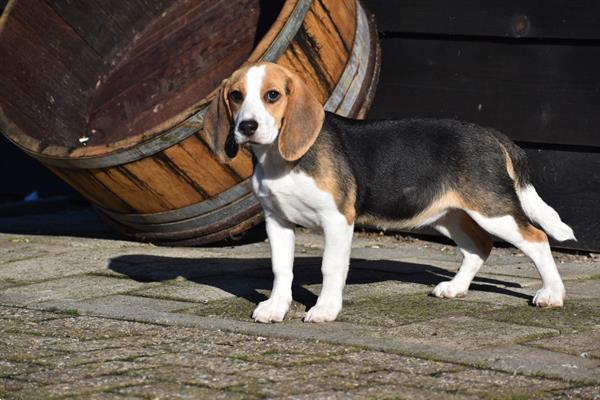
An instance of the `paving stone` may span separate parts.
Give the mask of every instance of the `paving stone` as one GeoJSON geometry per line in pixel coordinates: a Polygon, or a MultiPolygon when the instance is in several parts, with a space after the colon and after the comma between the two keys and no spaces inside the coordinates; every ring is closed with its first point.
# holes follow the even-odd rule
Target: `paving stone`
{"type": "Polygon", "coordinates": [[[101,313],[106,310],[112,310],[121,307],[134,307],[141,312],[147,311],[162,312],[167,312],[187,309],[193,305],[188,302],[184,302],[150,298],[130,295],[114,295],[75,302],[61,301],[54,301],[39,303],[36,306],[47,308],[67,309],[75,312],[84,314],[92,310],[97,313],[101,313]]]}
{"type": "Polygon", "coordinates": [[[0,319],[8,320],[10,321],[3,321],[3,326],[6,326],[11,323],[23,324],[24,323],[35,323],[48,320],[64,318],[68,318],[67,315],[45,311],[35,310],[16,307],[6,307],[0,306],[0,319]]]}
{"type": "Polygon", "coordinates": [[[569,281],[565,282],[566,289],[567,293],[567,302],[571,299],[596,299],[600,298],[600,279],[592,279],[590,280],[583,280],[569,281]]]}
{"type": "Polygon", "coordinates": [[[600,400],[600,385],[596,385],[594,386],[590,386],[578,387],[564,390],[560,390],[549,393],[543,394],[535,399],[546,400],[600,400]]]}
{"type": "MultiPolygon", "coordinates": [[[[26,374],[30,374],[38,371],[44,367],[30,362],[16,361],[12,361],[4,359],[0,359],[0,378],[11,378],[19,375],[26,374]]],[[[3,357],[10,356],[5,352],[3,357]]]]}
{"type": "Polygon", "coordinates": [[[198,366],[211,372],[216,373],[233,374],[260,368],[260,364],[250,360],[253,355],[248,355],[248,360],[244,359],[219,356],[217,357],[201,353],[193,353],[185,352],[160,354],[152,356],[136,358],[136,362],[149,367],[155,367],[160,368],[167,366],[193,367],[198,366]]]}
{"type": "MultiPolygon", "coordinates": [[[[506,287],[487,284],[481,284],[473,283],[468,292],[464,298],[451,299],[451,301],[460,301],[480,303],[486,303],[496,308],[503,306],[514,306],[525,307],[531,305],[536,289],[525,287],[526,288],[512,287],[508,288],[506,287]]],[[[534,284],[537,285],[538,281],[534,284]]]]}
{"type": "Polygon", "coordinates": [[[396,400],[400,399],[413,400],[444,400],[448,399],[453,400],[481,399],[478,396],[447,392],[436,388],[418,388],[402,386],[395,384],[389,385],[373,385],[349,391],[336,391],[312,393],[301,395],[296,395],[285,397],[286,399],[303,400],[323,399],[332,400],[338,399],[342,400],[351,399],[392,399],[396,400]]]}
{"type": "Polygon", "coordinates": [[[61,397],[67,397],[78,396],[90,398],[94,398],[98,394],[108,391],[115,391],[121,388],[148,383],[147,379],[143,375],[133,376],[123,374],[119,375],[111,375],[96,377],[90,377],[80,381],[64,383],[54,383],[47,385],[41,385],[36,382],[14,380],[13,387],[10,388],[10,392],[15,398],[22,399],[47,399],[61,397]]]}
{"type": "Polygon", "coordinates": [[[177,366],[164,367],[145,370],[134,370],[128,372],[124,375],[147,382],[166,382],[180,384],[195,385],[205,387],[216,390],[222,390],[237,386],[250,381],[250,379],[242,375],[238,375],[219,373],[214,373],[200,366],[187,367],[177,366]]]}
{"type": "Polygon", "coordinates": [[[388,334],[392,336],[407,336],[421,339],[426,342],[430,342],[440,346],[449,347],[458,347],[462,349],[467,349],[510,344],[524,341],[534,337],[540,337],[559,334],[556,330],[546,328],[528,327],[480,319],[464,316],[458,317],[449,317],[401,326],[388,330],[388,334]]]}
{"type": "Polygon", "coordinates": [[[354,245],[352,251],[353,266],[360,268],[365,268],[373,262],[365,262],[361,263],[362,260],[377,261],[382,260],[386,262],[377,269],[398,273],[408,273],[419,272],[423,268],[434,268],[439,261],[458,265],[460,263],[461,257],[455,252],[450,252],[428,251],[424,249],[412,248],[385,248],[381,247],[371,248],[356,248],[354,245]]]}
{"type": "Polygon", "coordinates": [[[28,372],[17,375],[12,375],[12,378],[35,382],[41,385],[49,385],[61,383],[72,383],[98,377],[102,377],[122,374],[128,371],[145,368],[148,368],[142,364],[125,361],[111,361],[105,360],[100,362],[89,362],[73,366],[61,364],[54,368],[41,368],[33,372],[28,372]]]}
{"type": "Polygon", "coordinates": [[[147,288],[134,292],[134,294],[149,297],[199,303],[205,303],[211,301],[233,298],[243,296],[256,295],[258,289],[269,290],[272,285],[272,281],[265,279],[263,280],[243,278],[237,274],[230,278],[215,278],[198,281],[176,280],[163,285],[147,288]]]}
{"type": "Polygon", "coordinates": [[[70,340],[86,340],[127,337],[138,335],[146,329],[145,324],[133,322],[102,319],[93,317],[82,316],[76,317],[46,320],[26,325],[14,325],[11,331],[23,334],[31,335],[32,340],[38,339],[53,341],[53,338],[66,338],[70,340]]]}
{"type": "MultiPolygon", "coordinates": [[[[573,262],[557,263],[558,270],[563,280],[589,279],[600,274],[600,261],[591,260],[587,262],[573,262]]],[[[499,269],[492,271],[496,274],[515,276],[530,278],[535,279],[539,279],[539,275],[532,263],[530,266],[526,266],[519,264],[508,264],[499,269]]],[[[491,272],[484,267],[484,270],[487,274],[491,272]]]]}
{"type": "MultiPolygon", "coordinates": [[[[0,263],[0,279],[4,279],[5,277],[4,273],[17,264],[23,261],[30,261],[35,260],[39,261],[42,257],[49,258],[48,256],[54,257],[56,254],[56,249],[52,248],[47,248],[47,246],[40,246],[40,244],[27,242],[25,245],[17,245],[1,246],[3,253],[0,263]]],[[[2,240],[0,237],[0,243],[6,244],[6,242],[11,242],[11,239],[6,239],[2,240]]]]}
{"type": "Polygon", "coordinates": [[[568,383],[547,379],[508,374],[494,371],[474,369],[464,370],[465,371],[441,373],[434,376],[412,376],[397,372],[384,371],[368,374],[368,380],[386,384],[392,384],[422,388],[434,388],[448,392],[500,398],[527,397],[542,391],[548,391],[554,389],[569,387],[568,383]]]}
{"type": "Polygon", "coordinates": [[[18,286],[14,283],[3,281],[1,282],[0,283],[0,291],[13,287],[18,286]]]}
{"type": "Polygon", "coordinates": [[[114,347],[86,352],[77,352],[60,354],[52,356],[45,357],[37,360],[47,365],[55,366],[61,368],[71,368],[91,364],[122,361],[120,362],[135,360],[142,357],[152,356],[158,354],[163,353],[163,350],[151,348],[144,348],[136,346],[128,347],[114,347]]]}
{"type": "Polygon", "coordinates": [[[405,356],[389,353],[364,350],[332,357],[333,360],[344,362],[363,365],[367,365],[376,370],[382,370],[395,371],[415,375],[429,375],[447,371],[455,371],[465,369],[461,365],[405,356]]]}
{"type": "Polygon", "coordinates": [[[6,331],[2,333],[2,341],[0,341],[0,359],[13,363],[32,363],[35,365],[45,365],[44,358],[48,357],[52,357],[58,354],[62,355],[63,352],[54,347],[58,345],[75,339],[64,339],[53,337],[46,337],[38,335],[32,335],[29,329],[21,326],[20,329],[27,333],[8,332],[6,331]]]}
{"type": "Polygon", "coordinates": [[[584,332],[562,335],[550,338],[546,338],[528,343],[528,345],[571,354],[585,358],[595,358],[600,359],[600,325],[597,328],[584,332]]]}
{"type": "Polygon", "coordinates": [[[0,280],[8,281],[18,283],[29,283],[42,281],[89,273],[106,269],[114,253],[103,251],[75,250],[68,249],[62,249],[61,253],[55,250],[50,256],[44,257],[40,256],[27,258],[0,265],[0,280]]]}
{"type": "Polygon", "coordinates": [[[126,292],[143,287],[146,284],[130,280],[96,276],[75,276],[6,289],[0,292],[0,303],[24,305],[54,300],[76,300],[104,296],[126,292]]]}
{"type": "Polygon", "coordinates": [[[219,351],[212,353],[229,358],[239,358],[248,360],[266,365],[272,365],[284,367],[313,364],[318,364],[328,360],[334,360],[338,356],[350,354],[359,350],[358,348],[353,346],[335,345],[318,341],[296,340],[268,337],[258,337],[261,339],[255,338],[248,338],[251,340],[239,341],[232,346],[226,347],[218,347],[219,351]]]}
{"type": "MultiPolygon", "coordinates": [[[[229,389],[261,397],[271,398],[302,394],[312,394],[316,392],[327,391],[341,391],[345,392],[357,389],[368,385],[368,383],[351,376],[339,376],[334,378],[325,373],[317,377],[310,373],[308,377],[301,371],[297,371],[295,378],[291,380],[282,380],[278,379],[272,380],[264,380],[260,379],[247,382],[243,382],[239,385],[232,387],[229,389]]],[[[310,369],[305,370],[310,371],[310,369]]]]}
{"type": "Polygon", "coordinates": [[[459,316],[467,314],[477,316],[498,308],[502,309],[504,305],[481,302],[469,302],[468,298],[464,300],[456,299],[441,299],[432,297],[427,293],[412,294],[380,297],[374,293],[371,297],[366,297],[355,299],[350,299],[346,301],[338,320],[363,325],[368,325],[390,327],[409,324],[415,322],[431,320],[445,316],[459,316]]]}
{"type": "MultiPolygon", "coordinates": [[[[263,293],[258,292],[246,296],[249,298],[241,297],[229,297],[224,299],[212,301],[192,307],[184,312],[187,313],[202,316],[224,318],[234,319],[244,321],[251,321],[251,316],[253,311],[259,302],[268,298],[268,293],[263,293]]],[[[289,319],[295,314],[294,310],[285,317],[289,319]]],[[[297,307],[294,303],[291,308],[294,309],[297,307]]]]}
{"type": "Polygon", "coordinates": [[[270,269],[271,263],[268,253],[263,258],[258,254],[236,256],[236,258],[228,256],[228,252],[216,249],[194,249],[185,251],[179,250],[159,248],[140,254],[134,253],[113,257],[108,266],[108,273],[145,282],[169,281],[178,278],[199,283],[204,279],[211,276],[232,274],[259,269],[270,269]]]}
{"type": "Polygon", "coordinates": [[[513,374],[523,374],[549,377],[566,381],[573,381],[598,384],[600,380],[600,361],[537,348],[520,345],[497,346],[464,353],[461,358],[466,362],[473,362],[488,368],[497,369],[513,374]]]}
{"type": "Polygon", "coordinates": [[[588,330],[600,326],[600,314],[598,310],[600,306],[600,299],[567,299],[563,307],[559,309],[544,309],[527,306],[498,308],[481,315],[481,318],[496,320],[527,326],[536,326],[559,330],[562,334],[588,330]]]}
{"type": "Polygon", "coordinates": [[[145,399],[190,399],[194,400],[201,399],[251,399],[255,397],[233,392],[229,392],[202,387],[184,384],[170,383],[161,382],[160,384],[137,385],[121,389],[113,393],[122,395],[128,398],[132,396],[138,396],[145,399]]]}

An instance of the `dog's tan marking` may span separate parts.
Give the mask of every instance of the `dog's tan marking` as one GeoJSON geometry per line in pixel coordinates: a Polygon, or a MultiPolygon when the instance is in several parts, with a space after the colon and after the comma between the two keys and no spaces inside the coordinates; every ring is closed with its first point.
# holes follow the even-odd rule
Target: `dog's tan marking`
{"type": "Polygon", "coordinates": [[[484,230],[471,218],[464,212],[460,212],[459,221],[459,226],[463,233],[464,233],[472,240],[474,244],[480,252],[481,256],[485,257],[489,256],[492,249],[493,245],[490,235],[484,230]]]}
{"type": "Polygon", "coordinates": [[[531,242],[547,242],[548,240],[546,233],[530,224],[527,224],[523,226],[519,226],[519,230],[522,236],[526,241],[531,242]]]}
{"type": "Polygon", "coordinates": [[[503,148],[504,153],[506,160],[506,168],[509,175],[513,181],[517,181],[516,175],[512,161],[507,151],[503,148]]]}
{"type": "Polygon", "coordinates": [[[304,155],[315,142],[321,130],[325,116],[325,112],[323,106],[315,97],[307,86],[298,75],[287,72],[279,66],[272,66],[273,70],[278,69],[285,72],[287,76],[285,83],[286,87],[286,92],[288,92],[287,101],[280,128],[278,142],[278,148],[282,158],[288,161],[296,161],[304,155]]]}
{"type": "Polygon", "coordinates": [[[261,88],[262,100],[266,110],[275,119],[277,128],[280,130],[283,124],[288,103],[289,88],[288,75],[280,68],[270,64],[265,64],[266,72],[261,88]],[[270,103],[263,97],[269,90],[274,90],[280,93],[281,96],[279,100],[274,103],[270,103]]]}
{"type": "Polygon", "coordinates": [[[354,224],[356,216],[355,208],[356,194],[356,186],[355,181],[347,182],[345,189],[339,179],[338,171],[333,164],[331,156],[327,151],[323,150],[318,153],[317,171],[314,177],[317,187],[322,190],[331,193],[334,199],[338,209],[346,218],[348,225],[354,224]]]}
{"type": "Polygon", "coordinates": [[[315,177],[315,181],[320,190],[326,191],[332,194],[338,209],[346,218],[348,225],[354,223],[356,216],[355,208],[356,190],[354,182],[346,190],[345,197],[339,183],[332,175],[334,174],[326,174],[322,176],[315,177]]]}
{"type": "Polygon", "coordinates": [[[401,220],[390,220],[384,219],[371,215],[362,215],[358,217],[357,222],[372,226],[399,229],[418,227],[430,224],[442,216],[450,209],[460,209],[464,208],[465,203],[461,196],[454,191],[450,190],[444,193],[431,203],[427,208],[417,215],[409,219],[401,220]]]}

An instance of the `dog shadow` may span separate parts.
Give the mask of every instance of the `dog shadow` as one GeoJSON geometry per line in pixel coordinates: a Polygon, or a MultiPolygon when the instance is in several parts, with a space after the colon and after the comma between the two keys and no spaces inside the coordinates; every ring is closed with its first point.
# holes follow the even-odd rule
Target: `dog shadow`
{"type": "MultiPolygon", "coordinates": [[[[181,277],[191,282],[214,287],[251,302],[256,303],[268,299],[261,291],[271,291],[272,285],[271,259],[265,258],[177,258],[148,255],[125,255],[110,259],[109,269],[139,282],[162,282],[181,277]]],[[[450,279],[454,276],[454,272],[426,264],[418,264],[387,260],[352,259],[347,279],[347,285],[358,285],[389,281],[396,281],[404,283],[431,286],[450,279]]],[[[308,308],[316,304],[317,296],[305,286],[320,284],[322,280],[320,269],[321,257],[296,257],[294,267],[294,282],[292,290],[294,300],[308,308]]],[[[531,300],[531,296],[509,289],[521,287],[518,283],[484,277],[476,278],[470,287],[470,291],[480,291],[496,293],[531,300]]]]}

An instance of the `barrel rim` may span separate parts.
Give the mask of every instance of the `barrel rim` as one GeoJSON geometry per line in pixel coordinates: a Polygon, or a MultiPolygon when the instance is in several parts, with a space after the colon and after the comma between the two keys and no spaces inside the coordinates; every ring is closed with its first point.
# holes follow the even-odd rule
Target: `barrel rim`
{"type": "MultiPolygon", "coordinates": [[[[116,213],[99,207],[98,211],[102,214],[104,219],[110,219],[111,225],[122,234],[134,240],[148,241],[159,244],[184,246],[201,245],[229,237],[232,230],[239,234],[261,222],[263,218],[258,201],[252,194],[247,195],[246,191],[251,192],[250,178],[227,190],[234,190],[246,199],[248,206],[255,211],[256,215],[237,224],[228,217],[227,212],[225,217],[228,228],[221,229],[221,226],[199,227],[190,230],[169,232],[170,228],[181,226],[190,227],[189,223],[203,217],[198,211],[200,206],[195,204],[182,208],[159,213],[137,214],[116,213]],[[163,223],[167,226],[158,226],[163,223]]],[[[359,118],[364,116],[372,100],[377,85],[381,56],[375,21],[373,16],[364,6],[361,2],[357,2],[357,19],[362,19],[362,29],[368,29],[366,35],[368,42],[363,44],[362,51],[354,46],[343,75],[350,77],[359,74],[358,68],[366,70],[365,74],[372,79],[362,80],[362,84],[352,90],[354,95],[346,106],[350,106],[350,114],[359,118]],[[368,63],[357,62],[351,58],[365,59],[365,51],[367,55],[368,63]]],[[[333,89],[343,91],[345,95],[349,95],[345,88],[351,85],[352,79],[344,77],[345,82],[339,82],[340,88],[333,89]]],[[[212,208],[209,213],[223,213],[227,206],[225,201],[218,203],[226,206],[212,208]]],[[[336,107],[345,100],[343,95],[341,99],[330,101],[330,107],[336,107]]]]}
{"type": "MultiPolygon", "coordinates": [[[[167,130],[152,133],[152,130],[112,143],[113,150],[95,155],[77,156],[52,155],[33,150],[40,142],[26,134],[6,117],[0,103],[0,129],[5,137],[28,154],[45,164],[63,168],[78,168],[82,169],[105,168],[139,160],[157,153],[166,149],[192,135],[202,130],[204,116],[211,101],[216,95],[218,88],[213,91],[194,105],[163,122],[161,126],[170,125],[167,130]],[[133,138],[142,138],[147,135],[146,139],[136,142],[133,138]],[[118,147],[119,142],[124,143],[125,147],[118,147]],[[29,148],[27,143],[32,143],[29,148]]],[[[287,0],[277,18],[249,56],[245,63],[261,61],[276,61],[289,45],[304,22],[304,19],[314,0],[287,0]]],[[[0,34],[8,16],[8,7],[18,0],[11,0],[5,12],[0,19],[0,34]]],[[[81,152],[101,151],[107,145],[99,145],[86,148],[77,148],[81,152]]],[[[54,148],[66,149],[59,146],[54,148]]]]}

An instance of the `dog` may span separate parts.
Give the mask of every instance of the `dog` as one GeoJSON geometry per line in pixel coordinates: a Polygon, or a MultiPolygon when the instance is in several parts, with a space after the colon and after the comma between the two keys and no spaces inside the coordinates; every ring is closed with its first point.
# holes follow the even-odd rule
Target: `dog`
{"type": "Polygon", "coordinates": [[[305,83],[294,73],[279,65],[265,62],[241,68],[223,82],[204,119],[204,133],[209,145],[223,163],[234,158],[240,146],[250,147],[254,161],[252,188],[263,209],[270,246],[274,281],[270,298],[258,304],[251,317],[256,321],[266,323],[282,321],[291,304],[294,254],[294,229],[296,225],[322,229],[325,241],[321,272],[323,276],[322,289],[316,303],[306,314],[304,322],[334,321],[342,309],[342,294],[348,272],[354,224],[364,222],[394,228],[408,228],[429,225],[455,242],[463,255],[462,265],[452,280],[438,283],[431,294],[443,299],[466,296],[470,283],[492,250],[491,234],[511,243],[531,258],[541,277],[543,286],[534,296],[533,303],[540,307],[562,307],[566,292],[552,255],[546,233],[560,241],[575,240],[573,230],[561,220],[557,212],[542,200],[531,183],[525,153],[502,133],[473,124],[446,119],[414,119],[369,121],[348,119],[325,111],[305,83]]]}

